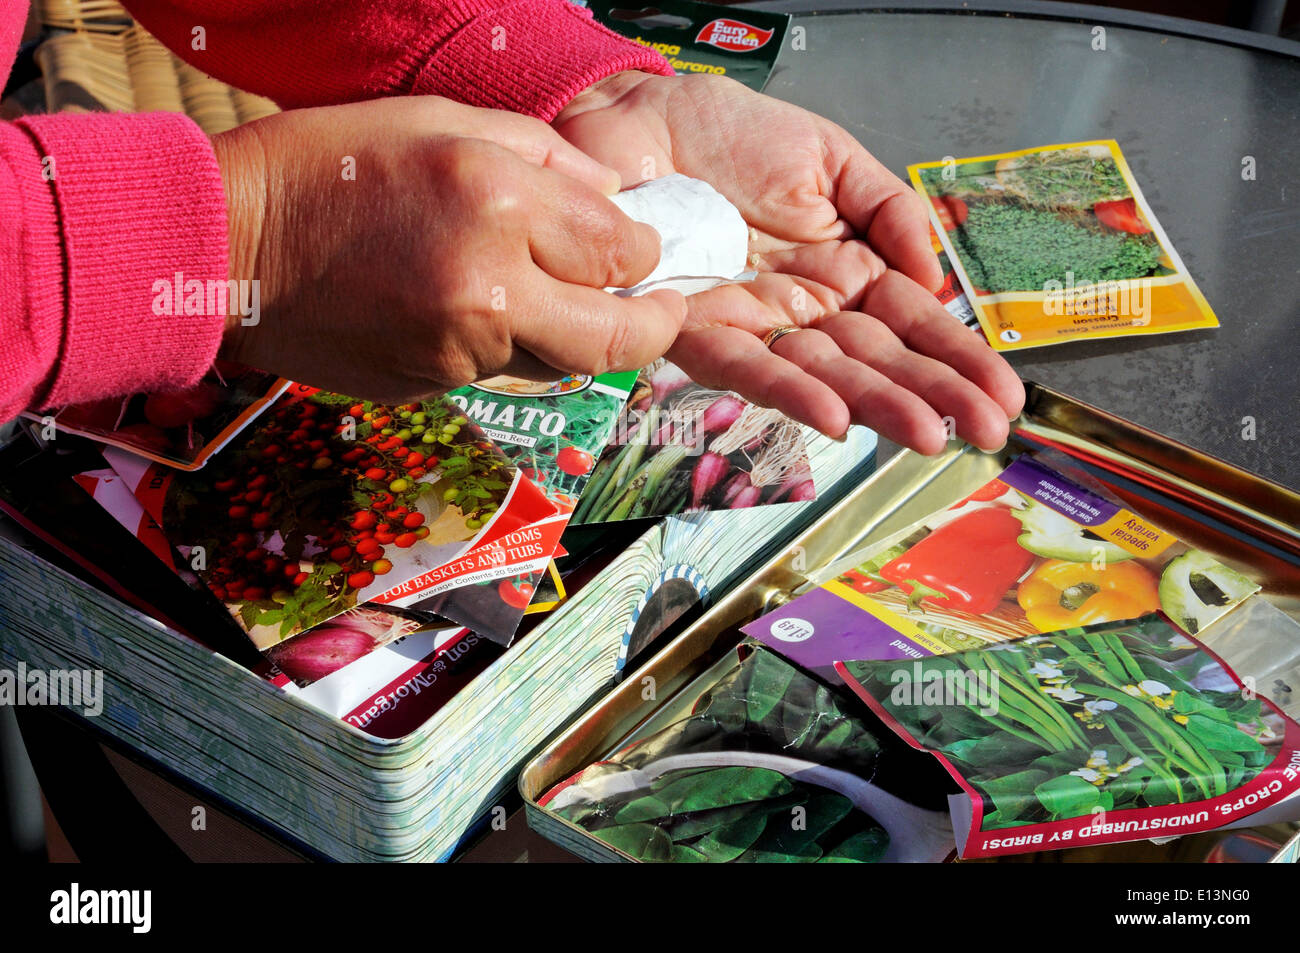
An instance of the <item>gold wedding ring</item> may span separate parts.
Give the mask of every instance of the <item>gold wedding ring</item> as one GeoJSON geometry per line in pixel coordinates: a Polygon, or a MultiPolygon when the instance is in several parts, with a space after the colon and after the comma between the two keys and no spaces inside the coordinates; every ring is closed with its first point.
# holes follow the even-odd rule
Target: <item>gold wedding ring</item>
{"type": "Polygon", "coordinates": [[[778,340],[791,333],[802,330],[801,327],[793,325],[783,325],[775,328],[766,333],[762,338],[762,343],[770,350],[778,340]]]}

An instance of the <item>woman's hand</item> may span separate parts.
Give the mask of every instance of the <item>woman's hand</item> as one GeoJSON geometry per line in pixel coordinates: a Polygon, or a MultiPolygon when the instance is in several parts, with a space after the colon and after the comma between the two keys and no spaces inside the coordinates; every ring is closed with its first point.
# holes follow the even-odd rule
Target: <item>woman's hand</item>
{"type": "Polygon", "coordinates": [[[626,218],[605,196],[617,190],[620,177],[571,146],[543,122],[508,113],[472,108],[434,97],[414,97],[287,112],[235,129],[214,139],[228,198],[231,248],[230,278],[260,281],[261,317],[254,327],[231,320],[221,355],[295,379],[358,397],[389,401],[413,399],[499,373],[543,379],[641,367],[666,352],[680,330],[686,307],[680,294],[665,291],[627,300],[604,292],[605,285],[630,286],[650,273],[659,260],[659,239],[655,230],[626,218]]]}
{"type": "Polygon", "coordinates": [[[943,277],[931,246],[926,210],[917,195],[875,160],[845,130],[803,109],[759,94],[723,77],[660,77],[634,72],[611,76],[580,94],[552,123],[563,137],[621,174],[625,187],[677,171],[709,182],[736,205],[751,228],[751,266],[763,272],[754,283],[725,286],[691,297],[686,326],[668,356],[702,384],[732,389],[760,403],[778,408],[830,435],[842,434],[851,421],[869,425],[885,436],[929,454],[943,450],[948,434],[942,417],[952,418],[957,434],[983,449],[1000,448],[1023,401],[1023,387],[1011,367],[979,338],[945,312],[933,296],[943,277]],[[769,352],[759,339],[770,328],[792,324],[808,329],[784,336],[769,352]]]}

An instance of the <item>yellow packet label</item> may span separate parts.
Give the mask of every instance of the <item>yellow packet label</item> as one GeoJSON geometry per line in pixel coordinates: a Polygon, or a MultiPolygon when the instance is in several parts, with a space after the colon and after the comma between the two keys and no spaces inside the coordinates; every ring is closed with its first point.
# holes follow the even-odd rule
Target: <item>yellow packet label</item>
{"type": "Polygon", "coordinates": [[[1162,530],[1128,510],[1121,509],[1113,516],[1100,525],[1090,528],[1093,533],[1134,555],[1145,558],[1157,558],[1179,540],[1171,534],[1162,530]]]}
{"type": "Polygon", "coordinates": [[[1074,340],[1169,332],[1217,326],[1219,322],[1146,202],[1115,140],[1094,140],[960,159],[950,158],[908,166],[912,184],[929,203],[932,223],[991,345],[998,351],[1043,346],[1074,340]]]}

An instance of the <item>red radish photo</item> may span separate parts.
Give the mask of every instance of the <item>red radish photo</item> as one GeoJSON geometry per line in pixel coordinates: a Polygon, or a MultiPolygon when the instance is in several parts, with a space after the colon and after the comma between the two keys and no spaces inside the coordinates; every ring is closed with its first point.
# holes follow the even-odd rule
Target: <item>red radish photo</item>
{"type": "Polygon", "coordinates": [[[751,404],[735,394],[701,387],[670,362],[660,361],[643,370],[612,440],[596,463],[590,481],[574,512],[574,523],[606,522],[708,509],[744,509],[763,504],[810,501],[816,496],[802,427],[778,411],[751,404]]]}
{"type": "Polygon", "coordinates": [[[336,617],[273,647],[266,653],[268,658],[298,685],[305,686],[338,670],[378,648],[415,630],[419,624],[398,614],[363,605],[336,617]]]}

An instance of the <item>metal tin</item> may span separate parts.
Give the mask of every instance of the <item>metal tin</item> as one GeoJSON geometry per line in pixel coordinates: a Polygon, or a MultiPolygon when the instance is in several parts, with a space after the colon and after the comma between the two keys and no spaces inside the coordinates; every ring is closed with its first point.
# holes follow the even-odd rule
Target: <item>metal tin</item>
{"type": "Polygon", "coordinates": [[[1045,446],[1066,450],[1142,513],[1192,545],[1206,550],[1261,584],[1265,598],[1300,621],[1300,494],[1037,384],[1028,383],[1026,408],[1007,446],[999,453],[984,453],[964,445],[931,459],[904,450],[838,503],[785,550],[760,567],[714,607],[556,737],[525,768],[518,781],[530,826],[547,838],[589,860],[632,861],[629,857],[537,804],[552,787],[632,741],[676,720],[699,695],[731,668],[727,656],[741,641],[739,627],[811,586],[817,570],[908,525],[997,474],[1016,454],[1045,446]]]}

